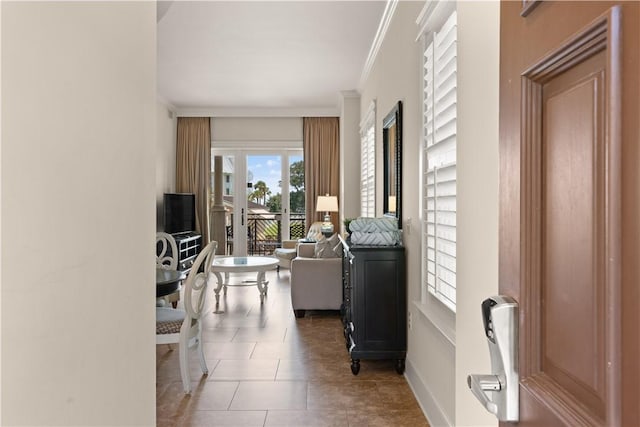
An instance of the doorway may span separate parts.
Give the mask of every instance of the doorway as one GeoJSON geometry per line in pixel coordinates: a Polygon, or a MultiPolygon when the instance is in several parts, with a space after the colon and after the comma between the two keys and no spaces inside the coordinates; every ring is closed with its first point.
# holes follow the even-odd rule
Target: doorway
{"type": "MultiPolygon", "coordinates": [[[[303,237],[305,225],[304,168],[303,152],[299,149],[244,150],[238,149],[227,150],[213,149],[212,156],[222,156],[223,202],[225,209],[225,224],[227,235],[226,254],[235,256],[258,255],[271,255],[283,240],[303,237]]],[[[214,190],[214,171],[212,166],[211,185],[212,201],[214,190]]]]}

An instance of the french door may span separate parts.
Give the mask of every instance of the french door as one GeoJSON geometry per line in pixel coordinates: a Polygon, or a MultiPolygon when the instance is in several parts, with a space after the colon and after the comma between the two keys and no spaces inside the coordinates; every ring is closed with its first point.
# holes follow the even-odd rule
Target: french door
{"type": "MultiPolygon", "coordinates": [[[[280,242],[291,237],[292,219],[292,210],[294,214],[294,223],[298,221],[300,211],[304,216],[304,177],[299,177],[299,171],[304,171],[302,151],[298,149],[275,150],[212,149],[212,156],[222,156],[223,172],[223,202],[227,211],[226,215],[227,243],[226,253],[234,256],[257,255],[271,255],[280,242]]],[[[214,172],[212,173],[212,195],[213,187],[214,172]]]]}

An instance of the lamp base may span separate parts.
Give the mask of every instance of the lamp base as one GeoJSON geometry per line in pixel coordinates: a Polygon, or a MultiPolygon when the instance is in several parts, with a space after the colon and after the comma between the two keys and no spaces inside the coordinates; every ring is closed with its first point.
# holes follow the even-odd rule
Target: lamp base
{"type": "Polygon", "coordinates": [[[329,212],[325,212],[324,219],[323,217],[324,222],[321,226],[321,232],[325,237],[329,237],[333,234],[334,228],[329,212]]]}
{"type": "Polygon", "coordinates": [[[321,226],[321,233],[326,237],[330,237],[334,232],[334,227],[332,223],[328,221],[325,221],[321,226]]]}

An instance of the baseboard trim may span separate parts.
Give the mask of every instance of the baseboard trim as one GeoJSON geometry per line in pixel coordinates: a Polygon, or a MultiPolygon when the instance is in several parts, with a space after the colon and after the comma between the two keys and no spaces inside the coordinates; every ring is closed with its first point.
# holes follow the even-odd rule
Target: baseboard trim
{"type": "Polygon", "coordinates": [[[448,418],[434,397],[434,396],[427,385],[422,379],[417,371],[408,358],[406,362],[405,377],[417,400],[431,427],[436,427],[444,426],[449,427],[453,426],[453,425],[448,418]]]}

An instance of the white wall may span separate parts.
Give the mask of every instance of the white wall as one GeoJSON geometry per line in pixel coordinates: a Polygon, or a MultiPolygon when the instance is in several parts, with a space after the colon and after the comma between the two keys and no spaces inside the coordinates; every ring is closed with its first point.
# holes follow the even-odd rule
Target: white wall
{"type": "Polygon", "coordinates": [[[400,99],[403,103],[403,237],[406,248],[407,268],[408,307],[413,322],[408,334],[407,376],[418,399],[432,424],[453,423],[455,415],[455,348],[423,314],[412,303],[421,299],[420,283],[421,265],[420,259],[421,249],[419,202],[420,173],[419,168],[421,124],[421,45],[415,41],[418,31],[415,21],[425,3],[419,2],[401,2],[398,5],[377,56],[361,92],[361,111],[365,111],[371,101],[376,98],[376,205],[377,216],[382,214],[383,177],[382,120],[400,99]]]}
{"type": "Polygon", "coordinates": [[[163,193],[175,192],[176,155],[177,120],[174,113],[171,108],[164,103],[159,101],[157,104],[157,134],[156,157],[155,172],[156,170],[156,229],[159,231],[164,230],[163,205],[163,193]]]}
{"type": "Polygon", "coordinates": [[[467,388],[466,376],[471,373],[490,373],[489,355],[480,313],[480,304],[485,298],[498,293],[498,195],[499,173],[498,138],[499,82],[499,28],[500,7],[499,2],[470,2],[462,1],[457,3],[458,19],[458,138],[457,270],[456,363],[456,389],[456,424],[462,426],[498,425],[496,418],[487,412],[467,388]]]}
{"type": "Polygon", "coordinates": [[[344,218],[355,218],[360,216],[360,165],[360,137],[359,133],[360,111],[360,96],[355,92],[341,92],[340,138],[340,175],[341,179],[340,200],[340,223],[342,229],[344,218]]]}
{"type": "Polygon", "coordinates": [[[458,74],[458,270],[457,315],[429,297],[426,305],[421,303],[421,232],[418,194],[421,178],[419,166],[421,129],[421,44],[415,41],[418,31],[416,20],[424,2],[399,2],[379,53],[362,90],[361,111],[365,111],[371,99],[377,99],[376,145],[377,153],[377,206],[382,206],[382,137],[381,120],[399,99],[403,101],[403,196],[404,241],[407,253],[407,284],[411,327],[408,334],[407,378],[432,425],[494,425],[498,424],[472,396],[466,385],[466,374],[489,372],[488,351],[482,332],[479,305],[483,299],[497,292],[498,144],[498,89],[499,3],[458,2],[459,29],[458,74]]]}
{"type": "Polygon", "coordinates": [[[212,139],[214,142],[240,141],[255,142],[288,142],[295,141],[299,142],[302,148],[303,132],[302,118],[298,117],[212,117],[212,139]]]}
{"type": "Polygon", "coordinates": [[[2,425],[153,425],[155,421],[155,358],[153,278],[156,124],[156,7],[154,2],[102,3],[60,3],[2,2],[2,157],[1,174],[2,196],[2,274],[1,293],[2,315],[2,425]]]}

